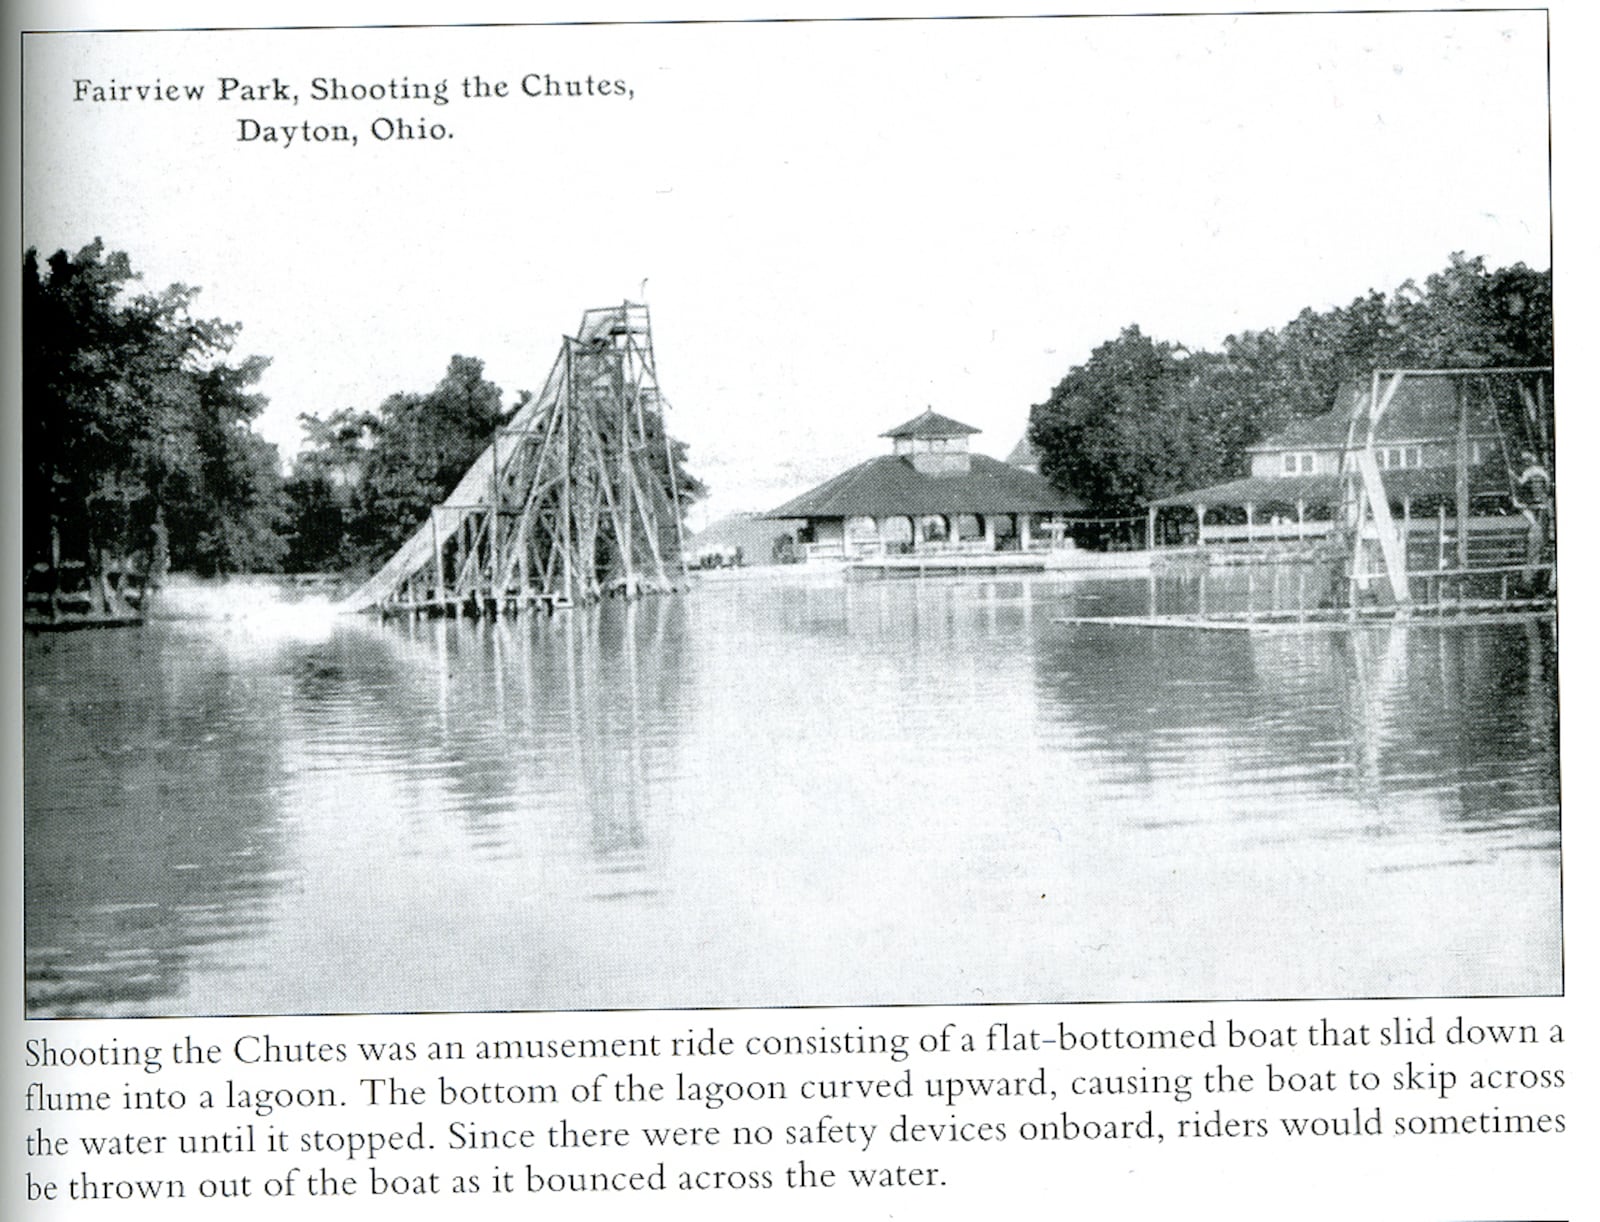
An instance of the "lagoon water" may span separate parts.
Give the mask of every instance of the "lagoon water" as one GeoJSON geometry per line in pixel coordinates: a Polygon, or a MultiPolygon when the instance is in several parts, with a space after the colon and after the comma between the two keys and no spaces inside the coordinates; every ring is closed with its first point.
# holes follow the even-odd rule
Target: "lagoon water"
{"type": "Polygon", "coordinates": [[[1034,577],[853,581],[756,574],[705,583],[690,595],[502,623],[341,619],[311,605],[267,606],[235,618],[158,622],[141,629],[30,637],[25,644],[25,926],[29,1014],[195,1014],[1221,998],[1490,995],[1559,992],[1561,982],[1556,664],[1550,624],[1372,628],[1348,634],[1263,635],[1060,624],[1058,618],[1236,601],[1257,578],[1231,573],[1170,583],[1034,577]]]}

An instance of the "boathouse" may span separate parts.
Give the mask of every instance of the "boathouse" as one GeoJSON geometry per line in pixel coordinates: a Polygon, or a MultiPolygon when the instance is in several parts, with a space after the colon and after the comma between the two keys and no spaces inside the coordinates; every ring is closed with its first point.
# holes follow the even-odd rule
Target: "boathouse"
{"type": "Polygon", "coordinates": [[[1084,510],[1082,501],[1062,493],[1038,473],[969,451],[969,439],[979,430],[930,409],[881,435],[892,442],[892,452],[860,463],[765,515],[769,518],[796,521],[796,548],[805,558],[854,559],[877,555],[892,555],[1043,551],[1066,534],[1068,519],[1084,510]]]}
{"type": "MultiPolygon", "coordinates": [[[[1470,532],[1483,537],[1526,534],[1522,475],[1533,461],[1523,453],[1524,438],[1508,438],[1492,395],[1483,388],[1445,377],[1405,377],[1400,380],[1372,431],[1371,448],[1393,519],[1410,537],[1422,533],[1456,536],[1456,500],[1464,494],[1470,532]]],[[[1332,410],[1320,416],[1300,419],[1249,448],[1250,472],[1245,478],[1161,498],[1149,507],[1149,533],[1152,544],[1247,547],[1315,541],[1339,531],[1359,452],[1367,450],[1366,416],[1371,392],[1363,382],[1342,386],[1332,410]]]]}

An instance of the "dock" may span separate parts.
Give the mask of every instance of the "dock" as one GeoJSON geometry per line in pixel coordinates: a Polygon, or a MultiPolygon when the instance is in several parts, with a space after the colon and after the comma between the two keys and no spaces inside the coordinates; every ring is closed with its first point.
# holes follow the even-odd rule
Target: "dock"
{"type": "Polygon", "coordinates": [[[1102,552],[1068,548],[1017,551],[959,550],[922,550],[900,554],[877,553],[853,558],[847,563],[851,571],[882,575],[1001,574],[1036,572],[1078,572],[1111,576],[1135,576],[1149,574],[1152,566],[1152,553],[1144,551],[1102,552]]]}
{"type": "Polygon", "coordinates": [[[1273,612],[1210,614],[1166,614],[1130,616],[1071,616],[1054,618],[1052,622],[1062,625],[1271,634],[1338,633],[1378,627],[1448,628],[1488,624],[1519,623],[1555,619],[1556,609],[1553,598],[1504,601],[1494,600],[1416,606],[1369,608],[1353,614],[1347,610],[1333,609],[1298,612],[1273,612]]]}
{"type": "Polygon", "coordinates": [[[927,552],[859,557],[848,562],[849,571],[883,575],[976,574],[994,574],[1045,571],[1045,553],[1013,552],[952,552],[947,553],[927,552]]]}

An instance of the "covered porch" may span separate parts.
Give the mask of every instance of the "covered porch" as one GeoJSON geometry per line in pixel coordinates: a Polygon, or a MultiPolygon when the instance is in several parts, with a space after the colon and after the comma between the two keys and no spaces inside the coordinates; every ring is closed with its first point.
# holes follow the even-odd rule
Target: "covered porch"
{"type": "Polygon", "coordinates": [[[808,560],[833,560],[850,561],[900,557],[1001,556],[1040,555],[1071,544],[1071,522],[1065,515],[1031,512],[1003,513],[945,513],[857,515],[846,518],[805,518],[796,527],[796,549],[808,560]]]}

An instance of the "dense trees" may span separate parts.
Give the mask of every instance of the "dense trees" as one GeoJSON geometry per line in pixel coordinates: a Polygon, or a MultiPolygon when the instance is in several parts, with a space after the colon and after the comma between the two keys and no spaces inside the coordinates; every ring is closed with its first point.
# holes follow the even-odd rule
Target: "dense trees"
{"type": "MultiPolygon", "coordinates": [[[[301,416],[307,442],[288,479],[283,478],[276,449],[250,428],[266,402],[254,389],[268,363],[262,356],[231,358],[239,327],[192,314],[197,290],[176,284],[159,293],[135,293],[138,277],[124,253],[107,251],[98,239],[72,256],[61,250],[42,263],[34,249],[25,255],[23,283],[24,523],[27,563],[45,582],[82,569],[93,592],[108,574],[177,568],[205,575],[246,571],[367,569],[380,564],[448,494],[502,423],[528,399],[526,391],[508,406],[500,388],[485,379],[483,361],[456,355],[432,391],[393,393],[374,409],[301,416]]],[[[705,490],[683,467],[686,447],[673,441],[678,483],[687,502],[705,490]]],[[[647,431],[660,440],[661,417],[647,412],[647,431]]],[[[664,447],[657,462],[666,480],[664,447]]]]}
{"type": "MultiPolygon", "coordinates": [[[[443,501],[475,459],[487,448],[495,429],[516,413],[530,397],[525,391],[507,408],[499,387],[483,378],[483,361],[456,355],[436,388],[426,394],[398,393],[388,396],[375,413],[343,409],[325,418],[301,416],[308,440],[287,486],[293,508],[288,564],[293,571],[375,569],[427,518],[430,507],[443,501]]],[[[672,441],[679,495],[687,505],[705,493],[703,485],[684,469],[687,446],[672,441]]],[[[663,486],[669,481],[659,413],[646,411],[645,425],[663,486]]]]}
{"type": "Polygon", "coordinates": [[[298,570],[376,567],[402,543],[427,516],[431,506],[443,500],[490,441],[495,429],[527,399],[526,391],[508,411],[500,388],[483,378],[483,361],[456,355],[436,388],[424,394],[404,392],[389,395],[375,412],[338,411],[326,418],[301,416],[308,442],[298,459],[287,489],[294,507],[290,539],[290,567],[298,570]]]}
{"type": "MultiPolygon", "coordinates": [[[[285,482],[275,449],[250,429],[265,401],[254,389],[268,363],[262,356],[232,357],[238,326],[195,317],[193,287],[140,294],[129,259],[96,241],[75,254],[25,255],[23,283],[24,539],[28,566],[82,565],[90,575],[155,563],[207,574],[255,570],[368,569],[380,563],[424,520],[527,396],[508,404],[478,359],[455,356],[433,390],[392,394],[375,408],[301,417],[308,441],[285,482]]],[[[1191,350],[1128,327],[1072,370],[1031,413],[1029,435],[1046,474],[1105,514],[1130,514],[1152,498],[1242,474],[1248,446],[1298,417],[1327,411],[1340,383],[1378,367],[1552,364],[1551,274],[1517,266],[1490,271],[1482,259],[1456,255],[1440,273],[1321,312],[1308,309],[1281,327],[1229,336],[1217,352],[1191,350]]],[[[704,487],[685,469],[686,446],[673,440],[675,477],[685,504],[704,496],[704,487]]],[[[646,430],[660,442],[662,418],[651,411],[646,430]]],[[[658,475],[667,483],[666,446],[657,446],[658,475]]]]}
{"type": "Polygon", "coordinates": [[[1321,313],[1308,309],[1281,328],[1229,336],[1219,352],[1195,352],[1145,336],[1135,325],[1093,351],[1088,362],[1071,370],[1030,416],[1029,434],[1045,474],[1104,514],[1127,514],[1151,499],[1243,474],[1247,447],[1297,417],[1328,411],[1340,384],[1379,367],[1468,367],[1552,364],[1551,276],[1520,264],[1490,272],[1482,259],[1454,255],[1446,268],[1418,285],[1410,281],[1388,294],[1373,291],[1343,307],[1321,313]]]}
{"type": "Polygon", "coordinates": [[[130,293],[136,275],[124,253],[108,253],[98,239],[72,256],[60,250],[41,266],[36,250],[25,253],[23,283],[24,527],[27,562],[31,565],[83,564],[91,576],[155,561],[206,573],[271,568],[284,552],[280,531],[284,508],[276,450],[249,428],[265,401],[251,390],[268,362],[257,356],[229,363],[238,327],[193,316],[190,308],[198,291],[176,284],[159,293],[130,293]]]}

